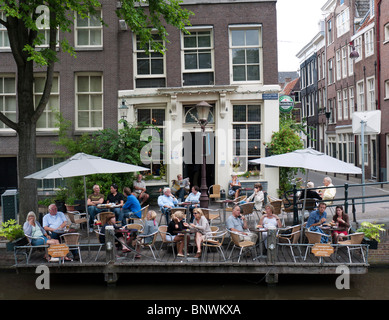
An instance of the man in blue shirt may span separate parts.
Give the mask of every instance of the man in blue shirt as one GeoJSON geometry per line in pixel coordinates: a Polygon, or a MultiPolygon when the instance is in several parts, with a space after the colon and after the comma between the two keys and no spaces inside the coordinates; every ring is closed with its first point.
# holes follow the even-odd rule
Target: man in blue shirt
{"type": "Polygon", "coordinates": [[[126,198],[127,196],[127,201],[125,203],[122,208],[122,215],[120,216],[118,221],[121,221],[123,226],[126,224],[126,218],[141,218],[141,207],[140,203],[137,198],[133,195],[131,193],[131,189],[127,187],[126,186],[123,190],[123,194],[126,198]]]}
{"type": "Polygon", "coordinates": [[[199,187],[197,186],[193,186],[192,189],[192,191],[185,200],[185,202],[189,202],[190,203],[189,208],[190,214],[191,212],[191,217],[190,222],[192,223],[194,219],[193,210],[195,208],[199,206],[199,201],[201,193],[200,191],[199,193],[199,187]]]}
{"type": "Polygon", "coordinates": [[[55,204],[51,204],[48,208],[49,209],[49,213],[44,216],[42,225],[45,231],[46,231],[50,234],[53,239],[55,239],[59,240],[59,234],[55,231],[59,230],[63,230],[64,228],[67,224],[67,220],[63,212],[58,211],[56,206],[55,204]]]}
{"type": "MultiPolygon", "coordinates": [[[[314,211],[312,211],[307,221],[307,225],[306,226],[310,231],[317,232],[324,234],[323,230],[319,227],[321,225],[326,222],[326,219],[327,215],[325,211],[326,209],[326,203],[322,202],[320,203],[319,204],[318,209],[314,211]]],[[[321,243],[327,243],[328,241],[328,237],[322,235],[321,239],[321,243]]]]}
{"type": "Polygon", "coordinates": [[[171,189],[169,188],[164,188],[163,193],[163,195],[159,196],[158,199],[158,206],[160,207],[162,214],[166,214],[166,219],[167,225],[170,221],[170,215],[171,211],[170,209],[174,207],[178,204],[178,200],[171,194],[171,189]]]}

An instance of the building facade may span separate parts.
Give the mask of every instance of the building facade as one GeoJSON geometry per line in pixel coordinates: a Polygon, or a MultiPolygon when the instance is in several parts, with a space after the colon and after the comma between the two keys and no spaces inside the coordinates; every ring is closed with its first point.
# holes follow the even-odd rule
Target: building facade
{"type": "MultiPolygon", "coordinates": [[[[122,103],[129,108],[124,116],[129,124],[134,125],[142,121],[153,124],[160,129],[163,144],[151,146],[151,157],[146,156],[144,166],[149,166],[151,175],[160,175],[163,167],[165,182],[149,180],[147,184],[167,184],[179,174],[190,178],[192,185],[199,185],[200,168],[202,163],[202,137],[200,128],[196,121],[197,116],[196,105],[205,100],[211,107],[206,128],[207,185],[219,184],[226,190],[232,172],[253,174],[246,180],[250,185],[260,180],[270,194],[275,194],[278,187],[278,169],[254,167],[248,161],[265,155],[264,142],[270,141],[271,133],[278,130],[278,100],[269,97],[279,92],[278,81],[276,27],[276,1],[263,0],[229,1],[184,1],[182,5],[196,14],[191,18],[190,35],[184,34],[168,26],[169,40],[165,54],[152,52],[148,55],[138,46],[137,37],[118,20],[115,14],[117,2],[104,0],[101,15],[108,26],[101,26],[92,19],[87,21],[76,20],[73,33],[69,35],[76,50],[77,59],[60,52],[60,61],[56,67],[56,90],[50,103],[73,123],[72,132],[74,136],[107,128],[118,129],[118,108],[122,103]]],[[[37,149],[42,168],[55,163],[54,147],[50,142],[57,137],[49,107],[40,120],[40,125],[37,149]]],[[[0,130],[0,154],[3,159],[17,157],[17,139],[16,134],[3,126],[0,130]]],[[[9,77],[15,81],[15,69],[11,54],[5,49],[0,53],[4,85],[9,77]]],[[[56,188],[55,181],[49,187],[56,188]]]]}

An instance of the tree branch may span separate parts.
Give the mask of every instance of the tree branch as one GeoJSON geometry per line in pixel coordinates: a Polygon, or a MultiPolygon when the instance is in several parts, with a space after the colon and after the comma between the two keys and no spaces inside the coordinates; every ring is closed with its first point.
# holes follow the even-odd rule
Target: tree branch
{"type": "Polygon", "coordinates": [[[1,121],[6,125],[12,129],[15,129],[13,130],[17,131],[17,124],[11,120],[7,117],[0,111],[0,121],[1,121]]]}

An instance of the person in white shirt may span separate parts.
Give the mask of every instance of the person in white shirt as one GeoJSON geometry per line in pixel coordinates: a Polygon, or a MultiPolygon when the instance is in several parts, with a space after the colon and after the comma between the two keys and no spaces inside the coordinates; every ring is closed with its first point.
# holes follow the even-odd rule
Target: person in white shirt
{"type": "Polygon", "coordinates": [[[193,186],[191,192],[186,199],[185,202],[189,202],[191,203],[189,206],[189,210],[191,214],[190,222],[192,223],[194,218],[193,211],[195,207],[196,209],[199,205],[200,201],[200,197],[201,193],[198,186],[193,186]]]}
{"type": "Polygon", "coordinates": [[[336,189],[332,183],[332,181],[330,177],[325,177],[323,180],[323,185],[328,188],[321,190],[319,190],[319,194],[322,198],[322,200],[331,200],[329,201],[325,201],[325,202],[327,206],[332,204],[336,194],[336,189]]]}

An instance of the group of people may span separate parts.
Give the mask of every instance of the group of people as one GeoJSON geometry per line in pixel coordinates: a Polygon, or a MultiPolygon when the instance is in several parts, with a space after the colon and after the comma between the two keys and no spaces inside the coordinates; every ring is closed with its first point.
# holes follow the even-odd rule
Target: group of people
{"type": "Polygon", "coordinates": [[[108,210],[105,208],[99,208],[99,205],[106,204],[114,204],[115,206],[107,209],[115,214],[116,221],[125,225],[128,218],[141,218],[141,212],[143,204],[148,200],[149,196],[146,192],[146,185],[141,174],[139,174],[133,184],[133,193],[129,187],[124,187],[122,193],[118,192],[118,187],[114,182],[110,187],[110,193],[105,197],[100,191],[100,186],[96,184],[93,187],[93,193],[88,196],[87,202],[89,218],[90,232],[93,232],[93,226],[95,217],[99,213],[108,210]]]}

